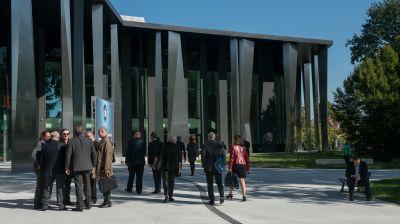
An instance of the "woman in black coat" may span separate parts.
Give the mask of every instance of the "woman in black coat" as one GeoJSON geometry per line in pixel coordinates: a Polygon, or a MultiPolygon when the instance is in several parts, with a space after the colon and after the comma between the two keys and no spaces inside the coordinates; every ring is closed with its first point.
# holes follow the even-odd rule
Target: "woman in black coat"
{"type": "Polygon", "coordinates": [[[165,198],[164,202],[174,201],[173,197],[174,183],[175,178],[181,171],[182,154],[178,146],[174,137],[170,136],[169,135],[167,143],[164,146],[162,152],[162,164],[161,166],[163,181],[164,194],[165,198]]]}
{"type": "Polygon", "coordinates": [[[187,149],[188,159],[190,164],[191,172],[191,176],[195,175],[194,174],[195,168],[195,164],[198,154],[199,154],[198,149],[196,143],[196,138],[195,136],[191,136],[189,139],[189,143],[187,145],[187,149]]]}

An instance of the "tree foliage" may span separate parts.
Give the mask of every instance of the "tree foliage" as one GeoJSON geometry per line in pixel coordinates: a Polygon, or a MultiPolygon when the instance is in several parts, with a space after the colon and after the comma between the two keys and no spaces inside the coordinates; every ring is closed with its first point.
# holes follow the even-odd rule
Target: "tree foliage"
{"type": "Polygon", "coordinates": [[[384,46],[378,50],[376,56],[372,57],[367,57],[360,63],[343,83],[343,88],[338,88],[334,94],[334,102],[333,106],[335,119],[340,122],[341,129],[346,135],[347,140],[356,143],[356,150],[364,155],[372,156],[376,159],[385,160],[389,160],[394,157],[400,158],[400,66],[399,62],[400,48],[400,40],[396,39],[392,44],[384,46]]]}
{"type": "Polygon", "coordinates": [[[392,43],[400,33],[400,0],[384,0],[383,2],[373,3],[367,12],[368,18],[366,22],[362,27],[361,35],[354,34],[352,38],[348,40],[346,46],[349,46],[351,50],[351,63],[359,62],[368,57],[375,57],[379,49],[388,44],[392,43]]]}

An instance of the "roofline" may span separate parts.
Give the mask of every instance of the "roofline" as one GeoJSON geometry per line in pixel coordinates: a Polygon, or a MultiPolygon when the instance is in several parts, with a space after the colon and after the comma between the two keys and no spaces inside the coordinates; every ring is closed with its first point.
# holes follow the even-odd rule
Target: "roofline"
{"type": "Polygon", "coordinates": [[[128,27],[149,29],[170,31],[191,33],[204,34],[222,36],[253,39],[268,40],[286,42],[293,42],[298,43],[313,44],[326,45],[328,48],[333,45],[333,41],[331,40],[318,39],[297,37],[283,36],[277,35],[259,34],[233,31],[212,29],[200,28],[189,27],[181,26],[150,23],[135,22],[129,21],[124,21],[120,15],[109,0],[104,0],[107,5],[113,12],[124,27],[128,27]]]}

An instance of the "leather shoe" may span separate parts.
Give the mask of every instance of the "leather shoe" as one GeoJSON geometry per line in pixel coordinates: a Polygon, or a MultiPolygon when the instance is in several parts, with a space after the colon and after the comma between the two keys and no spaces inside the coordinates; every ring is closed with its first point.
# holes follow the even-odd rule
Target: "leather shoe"
{"type": "Polygon", "coordinates": [[[208,205],[210,205],[214,206],[214,201],[211,201],[211,199],[208,203],[208,205]]]}
{"type": "Polygon", "coordinates": [[[112,203],[110,202],[106,202],[108,203],[104,203],[99,206],[99,208],[108,208],[112,206],[112,203]]]}
{"type": "Polygon", "coordinates": [[[224,202],[224,197],[222,197],[224,196],[220,197],[220,204],[222,205],[224,202]]]}
{"type": "Polygon", "coordinates": [[[174,198],[170,196],[168,200],[172,202],[176,200],[174,198]]]}
{"type": "Polygon", "coordinates": [[[72,211],[79,212],[83,212],[83,208],[73,208],[72,211]]]}
{"type": "Polygon", "coordinates": [[[129,193],[132,193],[132,190],[131,189],[127,189],[126,187],[125,191],[129,193]]]}
{"type": "Polygon", "coordinates": [[[63,210],[67,210],[67,209],[64,205],[60,205],[62,206],[58,206],[60,207],[58,208],[61,212],[63,210]]]}

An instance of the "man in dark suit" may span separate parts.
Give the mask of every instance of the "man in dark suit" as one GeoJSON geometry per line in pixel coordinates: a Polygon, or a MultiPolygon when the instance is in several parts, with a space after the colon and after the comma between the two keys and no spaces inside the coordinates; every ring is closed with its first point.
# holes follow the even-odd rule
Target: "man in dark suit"
{"type": "Polygon", "coordinates": [[[160,193],[161,189],[161,172],[160,167],[155,167],[162,162],[160,161],[160,157],[162,150],[164,144],[160,140],[155,132],[152,132],[150,136],[151,140],[149,143],[148,148],[148,164],[152,169],[155,188],[154,192],[151,193],[156,194],[160,193]]]}
{"type": "Polygon", "coordinates": [[[49,131],[45,131],[43,132],[42,132],[40,137],[36,145],[31,154],[31,156],[33,163],[34,167],[34,171],[36,175],[36,188],[34,196],[34,209],[41,209],[42,207],[42,201],[41,203],[43,192],[43,187],[44,175],[43,171],[40,167],[40,155],[42,147],[46,142],[50,141],[51,137],[51,135],[49,131]]]}
{"type": "Polygon", "coordinates": [[[76,203],[76,208],[72,211],[83,211],[84,200],[83,199],[83,191],[84,191],[86,200],[85,201],[85,208],[90,210],[91,206],[91,199],[90,178],[90,174],[95,166],[96,158],[96,153],[95,149],[94,144],[87,139],[83,134],[83,129],[80,125],[75,128],[75,137],[71,139],[68,145],[65,162],[65,173],[68,175],[73,175],[76,191],[77,202],[76,203]]]}
{"type": "MultiPolygon", "coordinates": [[[[93,173],[91,176],[90,186],[91,184],[91,200],[92,204],[98,203],[97,202],[97,191],[96,187],[97,179],[95,178],[93,178],[93,173]]],[[[88,138],[94,144],[96,152],[96,157],[99,151],[100,143],[99,141],[95,139],[93,131],[87,131],[86,134],[86,138],[88,138]]]]}
{"type": "MultiPolygon", "coordinates": [[[[65,177],[63,193],[63,197],[64,205],[73,205],[75,204],[71,202],[70,197],[71,188],[72,176],[70,175],[66,175],[65,177]]],[[[67,149],[70,135],[70,131],[69,130],[64,128],[61,132],[61,137],[59,143],[61,147],[61,150],[64,154],[65,156],[67,149]]]]}
{"type": "Polygon", "coordinates": [[[129,142],[128,147],[126,153],[126,158],[125,162],[128,167],[129,175],[128,181],[127,183],[127,187],[124,191],[131,193],[133,186],[133,182],[136,174],[136,192],[141,195],[142,191],[142,182],[145,162],[146,148],[146,144],[142,138],[141,133],[137,130],[134,134],[134,139],[129,142]]]}
{"type": "Polygon", "coordinates": [[[224,156],[224,152],[222,144],[216,141],[216,136],[214,132],[210,132],[208,135],[208,141],[204,144],[203,148],[203,152],[204,156],[202,157],[202,161],[204,169],[206,176],[208,191],[208,195],[210,200],[209,203],[210,205],[214,205],[214,199],[215,201],[213,184],[215,179],[220,195],[220,204],[224,204],[224,189],[222,181],[222,174],[218,172],[215,168],[214,164],[218,156],[224,156]]]}
{"type": "Polygon", "coordinates": [[[59,210],[66,210],[65,206],[63,203],[63,198],[64,176],[64,171],[65,153],[62,152],[61,147],[59,143],[59,134],[56,130],[51,133],[52,138],[50,142],[44,144],[41,151],[40,164],[43,170],[44,174],[44,184],[42,200],[42,206],[41,210],[46,211],[48,207],[51,193],[54,181],[56,181],[57,203],[59,207],[59,210]]]}
{"type": "Polygon", "coordinates": [[[357,186],[364,186],[365,188],[366,200],[369,201],[371,197],[369,178],[368,166],[366,162],[362,161],[359,157],[354,157],[354,158],[353,162],[349,162],[346,169],[347,184],[349,189],[349,193],[350,201],[354,200],[353,196],[354,192],[354,188],[357,186]]]}

